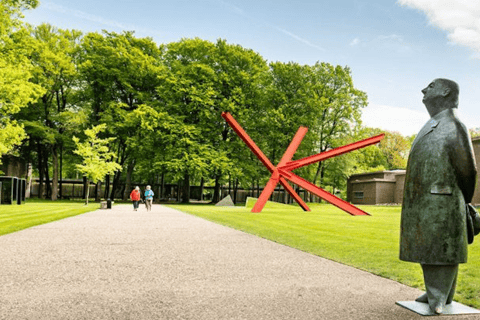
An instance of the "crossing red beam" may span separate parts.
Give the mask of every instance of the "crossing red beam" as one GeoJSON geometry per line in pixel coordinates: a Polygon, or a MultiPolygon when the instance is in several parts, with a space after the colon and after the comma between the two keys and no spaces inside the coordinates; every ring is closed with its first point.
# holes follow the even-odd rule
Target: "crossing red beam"
{"type": "Polygon", "coordinates": [[[277,166],[275,167],[233,117],[227,112],[223,112],[222,116],[230,126],[245,143],[272,174],[269,180],[252,210],[252,212],[261,212],[279,182],[285,189],[306,212],[310,210],[306,204],[294,190],[287,180],[314,194],[352,215],[369,215],[368,213],[339,198],[317,186],[296,175],[291,172],[292,170],[361,148],[377,143],[384,138],[384,134],[379,135],[321,153],[298,160],[292,161],[291,160],[308,130],[306,127],[300,127],[285,152],[277,166]]]}
{"type": "Polygon", "coordinates": [[[279,170],[280,174],[293,183],[310,192],[350,214],[355,216],[358,215],[371,215],[366,212],[347,202],[339,198],[317,186],[298,176],[290,172],[279,170]]]}
{"type": "Polygon", "coordinates": [[[265,166],[272,173],[275,169],[275,167],[270,161],[263,153],[261,150],[255,143],[238,123],[231,115],[230,113],[226,112],[222,112],[221,116],[223,117],[230,126],[258,158],[265,166]]]}
{"type": "MultiPolygon", "coordinates": [[[[261,212],[268,199],[275,189],[279,181],[285,189],[296,201],[300,205],[304,211],[310,211],[309,207],[306,204],[291,187],[288,182],[281,178],[278,171],[276,167],[272,175],[254,206],[251,212],[261,212]]],[[[289,145],[286,150],[279,163],[277,167],[279,167],[285,164],[291,160],[301,142],[308,130],[306,127],[300,127],[289,145]]]]}
{"type": "Polygon", "coordinates": [[[318,162],[346,153],[350,152],[354,150],[378,143],[384,138],[385,134],[382,134],[372,137],[359,141],[327,151],[298,160],[288,162],[287,164],[281,167],[279,165],[279,169],[290,171],[297,169],[304,166],[318,162]]]}

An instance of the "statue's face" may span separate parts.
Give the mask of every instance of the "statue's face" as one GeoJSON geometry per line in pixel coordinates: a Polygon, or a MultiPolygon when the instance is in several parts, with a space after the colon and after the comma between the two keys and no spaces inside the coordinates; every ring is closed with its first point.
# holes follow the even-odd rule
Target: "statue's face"
{"type": "Polygon", "coordinates": [[[423,100],[422,100],[425,105],[427,103],[438,97],[443,97],[444,88],[442,83],[437,80],[433,80],[427,87],[422,90],[422,92],[424,95],[423,100]]]}

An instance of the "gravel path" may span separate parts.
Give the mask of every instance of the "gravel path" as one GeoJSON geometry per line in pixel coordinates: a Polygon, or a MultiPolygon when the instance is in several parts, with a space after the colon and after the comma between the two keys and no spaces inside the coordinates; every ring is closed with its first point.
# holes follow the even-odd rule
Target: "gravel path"
{"type": "MultiPolygon", "coordinates": [[[[399,300],[411,300],[420,295],[420,291],[374,275],[235,230],[159,205],[154,205],[152,212],[146,213],[143,206],[136,212],[128,205],[119,205],[110,210],[100,210],[28,229],[0,237],[0,319],[370,319],[418,319],[422,317],[394,304],[399,300]]],[[[470,316],[442,316],[442,319],[475,319],[470,316]]]]}

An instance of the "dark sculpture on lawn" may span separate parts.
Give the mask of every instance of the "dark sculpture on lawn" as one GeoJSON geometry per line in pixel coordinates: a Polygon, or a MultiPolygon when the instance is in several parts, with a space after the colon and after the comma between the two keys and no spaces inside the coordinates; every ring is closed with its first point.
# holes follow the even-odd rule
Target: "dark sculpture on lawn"
{"type": "Polygon", "coordinates": [[[420,263],[423,271],[426,293],[416,299],[417,302],[427,303],[432,311],[437,314],[443,313],[447,305],[452,303],[457,280],[458,264],[467,262],[467,243],[474,241],[472,232],[477,233],[480,219],[470,203],[474,193],[477,172],[471,140],[467,129],[457,116],[459,87],[455,82],[445,79],[435,79],[421,92],[424,94],[423,101],[431,118],[420,131],[412,145],[408,161],[401,218],[400,259],[406,261],[420,263]]]}

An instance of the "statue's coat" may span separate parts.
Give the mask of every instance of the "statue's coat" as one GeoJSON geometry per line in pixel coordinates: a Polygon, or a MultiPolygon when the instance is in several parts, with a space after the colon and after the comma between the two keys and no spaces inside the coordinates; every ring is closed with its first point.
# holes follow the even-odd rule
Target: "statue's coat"
{"type": "Polygon", "coordinates": [[[465,204],[470,202],[474,192],[476,177],[476,169],[471,140],[467,130],[457,117],[455,109],[446,109],[431,118],[421,130],[412,145],[408,161],[405,182],[401,219],[400,250],[400,259],[406,261],[437,265],[465,263],[467,259],[466,208],[465,204]]]}

